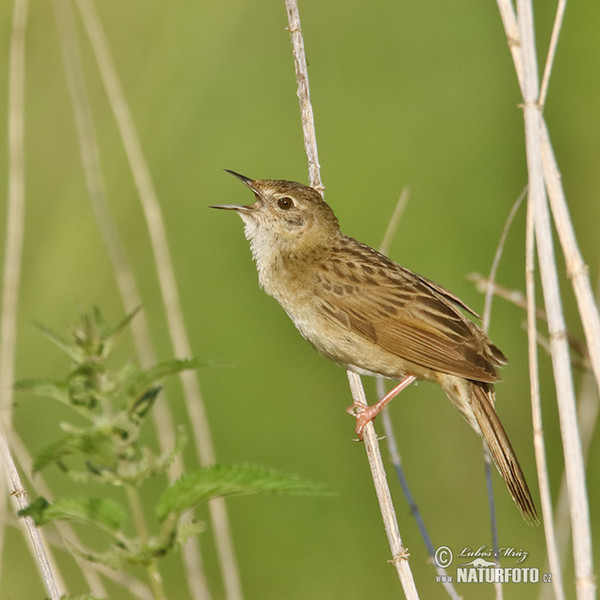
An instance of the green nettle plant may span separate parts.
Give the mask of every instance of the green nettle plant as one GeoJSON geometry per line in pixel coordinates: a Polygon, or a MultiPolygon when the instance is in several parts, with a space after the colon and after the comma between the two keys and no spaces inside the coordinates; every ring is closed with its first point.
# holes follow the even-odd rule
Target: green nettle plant
{"type": "MultiPolygon", "coordinates": [[[[152,516],[144,513],[139,493],[149,479],[165,475],[168,468],[181,453],[187,438],[182,430],[178,431],[175,447],[159,454],[140,442],[140,433],[161,390],[160,382],[167,377],[202,365],[198,360],[168,360],[145,370],[131,363],[114,369],[108,364],[116,341],[134,316],[133,312],[113,329],[105,323],[98,309],[88,314],[82,314],[79,324],[71,329],[71,339],[64,339],[44,327],[39,327],[47,337],[69,355],[73,366],[64,380],[33,379],[19,382],[17,388],[60,401],[78,415],[78,424],[60,423],[64,435],[37,453],[32,470],[37,472],[55,463],[70,479],[82,485],[82,491],[98,490],[92,495],[63,496],[50,500],[39,497],[19,514],[32,516],[38,526],[66,519],[98,528],[106,533],[111,541],[106,549],[98,551],[69,543],[69,550],[83,558],[116,569],[138,564],[146,568],[154,598],[164,598],[157,569],[157,559],[176,549],[190,536],[202,532],[202,522],[180,519],[186,511],[214,497],[264,492],[319,493],[324,488],[293,476],[283,475],[267,468],[249,465],[215,465],[188,472],[164,489],[156,499],[152,516]],[[109,499],[102,492],[108,488],[122,489],[125,504],[109,499]]],[[[144,493],[144,505],[149,504],[144,493]]]]}

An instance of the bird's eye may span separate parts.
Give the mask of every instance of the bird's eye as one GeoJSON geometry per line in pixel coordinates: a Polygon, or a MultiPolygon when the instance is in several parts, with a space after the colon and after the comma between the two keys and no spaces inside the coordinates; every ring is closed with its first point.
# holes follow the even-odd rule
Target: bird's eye
{"type": "Polygon", "coordinates": [[[294,206],[294,202],[293,202],[292,198],[285,196],[280,198],[279,198],[277,202],[278,207],[283,210],[288,210],[294,206]]]}

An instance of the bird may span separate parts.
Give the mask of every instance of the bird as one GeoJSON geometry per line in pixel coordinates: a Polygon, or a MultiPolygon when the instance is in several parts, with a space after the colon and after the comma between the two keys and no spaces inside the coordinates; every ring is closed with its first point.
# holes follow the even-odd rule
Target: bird
{"type": "Polygon", "coordinates": [[[380,376],[401,382],[377,403],[365,409],[356,405],[352,408],[357,417],[356,431],[360,439],[365,426],[400,391],[416,380],[430,381],[439,385],[470,426],[483,440],[515,503],[526,521],[538,523],[536,509],[519,462],[495,409],[495,385],[500,379],[497,369],[507,363],[507,359],[478,325],[463,313],[479,316],[456,296],[438,284],[398,264],[376,250],[342,233],[337,217],[318,190],[297,182],[282,180],[255,180],[227,169],[253,192],[256,201],[250,205],[227,204],[210,207],[235,212],[241,217],[256,267],[260,286],[281,305],[303,337],[323,356],[360,375],[380,376]]]}

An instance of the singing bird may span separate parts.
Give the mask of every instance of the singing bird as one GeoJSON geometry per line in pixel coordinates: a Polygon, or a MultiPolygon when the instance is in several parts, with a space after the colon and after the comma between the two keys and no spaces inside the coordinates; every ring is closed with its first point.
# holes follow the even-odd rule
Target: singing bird
{"type": "Polygon", "coordinates": [[[374,249],[342,233],[334,213],[317,190],[299,183],[280,180],[254,180],[229,170],[254,193],[255,201],[252,205],[218,205],[213,207],[237,212],[243,220],[262,289],[279,302],[303,337],[321,354],[349,370],[362,375],[379,376],[401,381],[386,397],[357,416],[357,432],[360,436],[364,427],[398,392],[416,379],[437,383],[473,429],[485,441],[493,460],[513,499],[527,521],[537,523],[536,510],[523,473],[511,444],[495,410],[494,383],[500,380],[496,368],[506,364],[506,358],[479,327],[461,311],[477,315],[457,297],[441,286],[401,266],[374,249]]]}

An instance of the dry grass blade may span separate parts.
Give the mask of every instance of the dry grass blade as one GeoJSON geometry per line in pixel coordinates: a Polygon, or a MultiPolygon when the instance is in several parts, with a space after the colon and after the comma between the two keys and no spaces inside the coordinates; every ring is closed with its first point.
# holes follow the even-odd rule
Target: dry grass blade
{"type": "Polygon", "coordinates": [[[530,382],[530,391],[532,412],[534,451],[535,452],[544,528],[550,572],[553,574],[552,581],[553,590],[557,600],[564,600],[564,589],[555,533],[548,467],[547,463],[543,428],[541,404],[537,348],[536,314],[535,303],[535,241],[532,211],[530,206],[527,213],[526,248],[526,271],[528,339],[530,382]]]}
{"type": "MultiPolygon", "coordinates": [[[[401,539],[391,496],[380,452],[377,436],[372,422],[369,422],[363,430],[363,439],[382,516],[386,533],[392,554],[391,562],[395,566],[407,600],[418,599],[418,594],[410,568],[408,560],[409,554],[403,544],[401,539]]],[[[359,375],[348,370],[348,377],[353,399],[360,404],[367,406],[366,396],[359,375]]]]}
{"type": "Polygon", "coordinates": [[[554,24],[548,52],[540,89],[540,92],[538,102],[542,108],[545,104],[549,82],[557,46],[564,17],[566,6],[566,0],[559,0],[554,24]]]}
{"type": "MultiPolygon", "coordinates": [[[[25,119],[25,47],[28,6],[27,0],[17,0],[14,5],[10,42],[8,95],[8,207],[6,227],[7,231],[3,279],[2,310],[0,321],[0,453],[6,469],[8,486],[0,486],[5,491],[10,485],[11,495],[19,509],[27,507],[28,502],[27,493],[23,487],[4,432],[10,430],[10,418],[14,381],[15,351],[17,331],[17,317],[21,272],[25,209],[25,167],[24,163],[25,119]]],[[[48,593],[52,600],[58,600],[60,595],[56,581],[60,575],[55,565],[51,564],[41,534],[30,517],[19,521],[27,531],[34,555],[48,593]]],[[[2,524],[7,523],[7,494],[2,492],[2,524]]],[[[0,556],[3,550],[4,531],[2,527],[0,543],[0,556]]]]}
{"type": "MultiPolygon", "coordinates": [[[[365,428],[363,438],[384,523],[393,557],[392,561],[396,568],[406,596],[411,600],[418,596],[408,561],[408,555],[403,547],[383,466],[377,438],[372,423],[368,423],[365,428]]],[[[306,61],[298,7],[296,0],[285,0],[290,34],[292,38],[293,52],[296,70],[297,90],[300,102],[304,139],[309,169],[310,185],[322,191],[324,189],[320,177],[314,121],[309,89],[306,61]]],[[[347,373],[354,401],[366,405],[366,400],[360,377],[349,370],[347,373]]]]}
{"type": "MultiPolygon", "coordinates": [[[[162,213],[136,130],[112,59],[109,47],[93,4],[90,0],[78,0],[77,4],[85,27],[88,34],[123,142],[137,188],[149,231],[163,302],[175,355],[178,359],[191,356],[191,347],[187,336],[162,213]]],[[[215,498],[208,503],[213,526],[218,556],[229,600],[240,600],[243,596],[227,513],[223,499],[215,498]]],[[[215,462],[215,454],[198,379],[194,372],[188,371],[180,375],[200,463],[206,466],[215,462]]],[[[200,563],[198,548],[190,547],[195,556],[186,556],[188,582],[196,598],[206,597],[206,585],[198,577],[201,571],[198,567],[200,563]]]]}
{"type": "MultiPolygon", "coordinates": [[[[547,154],[549,142],[542,134],[546,128],[541,114],[534,32],[533,11],[530,0],[518,0],[518,21],[511,3],[506,0],[497,0],[511,49],[524,101],[525,132],[529,181],[529,201],[532,209],[544,299],[548,315],[552,360],[559,412],[569,496],[574,545],[574,557],[578,598],[592,598],[595,594],[589,512],[581,443],[577,426],[574,392],[557,276],[549,212],[546,195],[546,186],[552,187],[552,180],[544,178],[542,147],[547,154]]],[[[596,317],[589,323],[584,323],[589,344],[597,351],[600,340],[597,309],[592,309],[596,317]]],[[[578,302],[590,308],[590,292],[578,294],[578,302]]],[[[580,282],[582,273],[576,272],[580,282]]],[[[589,285],[582,283],[582,287],[589,289],[589,285]]],[[[586,315],[582,313],[582,319],[586,319],[586,315]]]]}
{"type": "MultiPolygon", "coordinates": [[[[34,554],[46,588],[51,600],[60,600],[61,594],[59,593],[56,580],[58,572],[55,565],[51,566],[47,551],[41,535],[32,518],[28,516],[23,518],[24,525],[28,532],[30,541],[33,548],[34,554]]],[[[28,507],[28,495],[22,484],[15,464],[12,458],[4,432],[3,428],[0,428],[0,454],[3,460],[11,486],[11,496],[20,510],[28,507]]],[[[65,589],[64,584],[61,584],[61,588],[65,589]]]]}
{"type": "Polygon", "coordinates": [[[297,93],[300,105],[301,117],[308,165],[310,185],[322,192],[324,188],[321,179],[313,111],[310,96],[308,70],[297,2],[293,0],[285,0],[288,18],[289,30],[292,42],[292,51],[294,60],[297,85],[297,93]]]}

